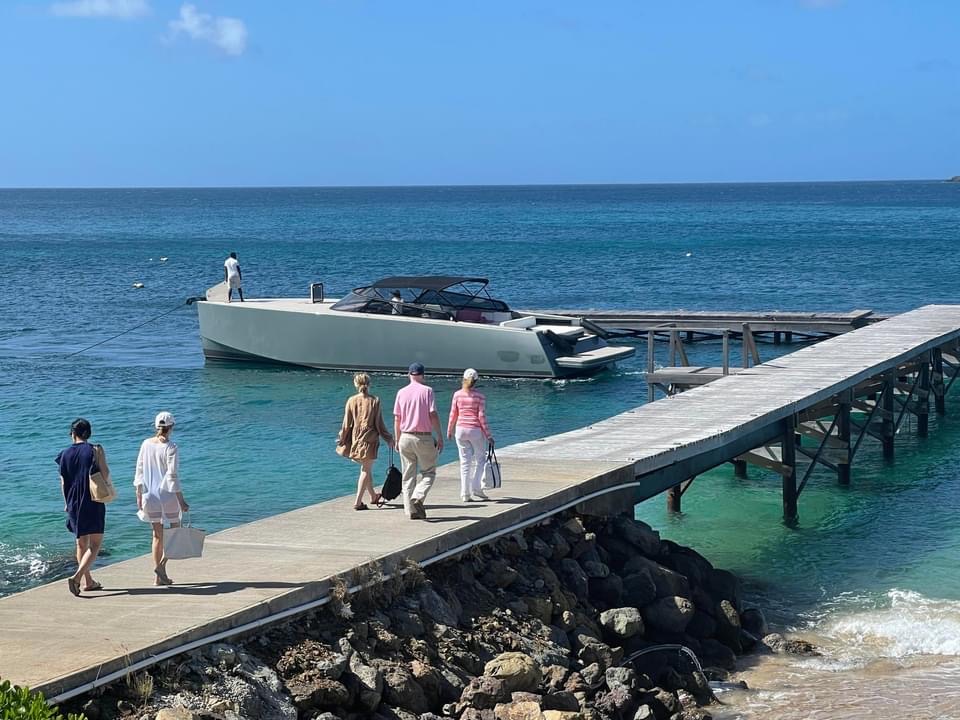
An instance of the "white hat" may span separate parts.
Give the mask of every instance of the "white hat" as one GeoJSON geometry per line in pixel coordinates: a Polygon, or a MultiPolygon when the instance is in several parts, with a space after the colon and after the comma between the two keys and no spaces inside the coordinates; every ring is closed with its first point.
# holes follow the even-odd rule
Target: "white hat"
{"type": "Polygon", "coordinates": [[[175,420],[173,415],[169,412],[165,411],[161,411],[155,418],[155,427],[159,429],[160,428],[171,427],[175,425],[175,420]]]}
{"type": "Polygon", "coordinates": [[[466,380],[476,381],[479,377],[478,373],[474,368],[469,368],[464,371],[463,375],[463,379],[466,380]]]}

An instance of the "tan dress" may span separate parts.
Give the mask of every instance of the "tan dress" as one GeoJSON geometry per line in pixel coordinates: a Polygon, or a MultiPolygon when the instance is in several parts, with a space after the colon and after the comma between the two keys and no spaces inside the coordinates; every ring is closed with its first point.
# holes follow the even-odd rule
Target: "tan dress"
{"type": "Polygon", "coordinates": [[[344,413],[343,423],[337,441],[338,446],[346,446],[345,456],[355,461],[377,459],[380,438],[387,440],[392,438],[382,418],[380,399],[375,396],[358,393],[347,400],[344,413]]]}

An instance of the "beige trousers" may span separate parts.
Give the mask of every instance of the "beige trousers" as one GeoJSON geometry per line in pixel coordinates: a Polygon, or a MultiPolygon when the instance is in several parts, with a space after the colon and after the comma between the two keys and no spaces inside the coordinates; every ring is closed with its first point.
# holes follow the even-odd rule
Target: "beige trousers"
{"type": "Polygon", "coordinates": [[[399,441],[399,451],[402,463],[402,474],[403,500],[405,512],[409,517],[411,510],[410,500],[415,499],[423,501],[426,497],[435,480],[436,473],[437,449],[431,435],[415,435],[403,433],[399,441]],[[417,479],[418,471],[420,475],[419,483],[417,479]]]}

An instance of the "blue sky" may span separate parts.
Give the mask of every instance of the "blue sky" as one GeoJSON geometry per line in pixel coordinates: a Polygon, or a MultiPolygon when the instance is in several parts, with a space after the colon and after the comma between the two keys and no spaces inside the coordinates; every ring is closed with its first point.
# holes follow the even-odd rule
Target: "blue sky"
{"type": "Polygon", "coordinates": [[[595,2],[556,0],[193,0],[83,0],[52,2],[0,2],[0,66],[4,70],[0,110],[0,187],[129,186],[352,185],[758,181],[936,178],[960,174],[960,61],[955,50],[960,29],[960,3],[955,0],[603,0],[595,2]]]}

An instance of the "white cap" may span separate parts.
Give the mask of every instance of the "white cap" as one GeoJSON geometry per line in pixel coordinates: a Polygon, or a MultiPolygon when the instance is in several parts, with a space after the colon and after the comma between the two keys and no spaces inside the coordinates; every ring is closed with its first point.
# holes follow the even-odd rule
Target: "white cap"
{"type": "Polygon", "coordinates": [[[155,427],[159,429],[160,428],[171,427],[175,425],[175,421],[174,416],[169,412],[163,411],[158,413],[155,419],[155,427]]]}
{"type": "Polygon", "coordinates": [[[479,374],[474,368],[469,368],[464,371],[463,375],[463,379],[475,381],[479,378],[479,374]]]}

